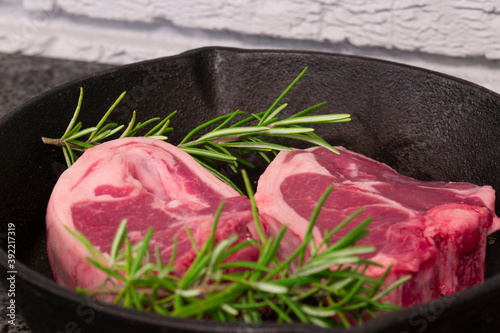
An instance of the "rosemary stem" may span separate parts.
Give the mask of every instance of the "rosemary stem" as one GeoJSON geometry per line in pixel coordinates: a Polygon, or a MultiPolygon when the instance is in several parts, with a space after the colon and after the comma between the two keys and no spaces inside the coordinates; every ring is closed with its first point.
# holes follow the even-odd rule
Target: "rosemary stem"
{"type": "Polygon", "coordinates": [[[66,142],[71,148],[82,148],[79,146],[66,141],[63,139],[59,139],[42,137],[42,142],[45,144],[54,145],[60,147],[64,147],[66,146],[66,142]]]}

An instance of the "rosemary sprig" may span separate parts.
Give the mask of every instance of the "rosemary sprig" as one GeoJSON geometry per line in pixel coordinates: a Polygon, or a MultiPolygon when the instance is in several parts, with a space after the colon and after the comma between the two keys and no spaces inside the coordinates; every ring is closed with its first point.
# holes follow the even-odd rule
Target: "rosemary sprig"
{"type": "MultiPolygon", "coordinates": [[[[215,214],[211,233],[202,248],[198,250],[193,240],[197,255],[183,277],[176,276],[174,266],[176,245],[168,264],[163,264],[158,247],[153,254],[149,252],[153,229],[149,230],[144,239],[132,245],[127,235],[126,220],[118,228],[109,254],[103,254],[97,249],[78,231],[71,231],[72,235],[88,250],[90,263],[107,274],[109,278],[101,285],[86,289],[78,289],[81,293],[91,296],[114,296],[114,303],[130,308],[172,316],[229,321],[257,322],[263,320],[261,313],[271,311],[278,322],[303,322],[327,327],[338,326],[350,327],[350,322],[345,318],[353,318],[362,323],[367,314],[374,317],[376,313],[395,310],[399,307],[380,301],[385,294],[408,280],[409,275],[388,286],[384,286],[385,275],[378,279],[364,274],[368,267],[378,264],[360,258],[359,255],[375,251],[372,246],[356,246],[356,242],[367,233],[368,219],[362,222],[339,241],[331,243],[330,239],[340,228],[324,233],[329,238],[318,245],[324,247],[320,252],[312,237],[312,229],[323,203],[330,192],[330,187],[323,195],[310,221],[311,226],[308,230],[302,243],[292,255],[284,260],[276,259],[278,247],[286,231],[286,226],[273,238],[260,233],[260,241],[254,240],[239,242],[236,235],[216,243],[215,234],[219,216],[224,206],[223,201],[215,214]],[[225,259],[245,247],[255,247],[260,252],[256,262],[241,261],[232,262],[225,259]],[[156,254],[156,262],[151,258],[156,254]]],[[[246,172],[242,171],[247,190],[252,191],[246,172]]],[[[262,230],[258,217],[254,215],[258,229],[262,230]]],[[[256,212],[255,202],[250,194],[251,205],[256,212]]],[[[344,224],[352,222],[354,216],[344,224]]]]}
{"type": "MultiPolygon", "coordinates": [[[[285,119],[278,119],[282,111],[287,107],[287,103],[279,104],[286,95],[307,71],[306,67],[272,104],[266,111],[248,114],[239,110],[217,117],[198,126],[188,133],[177,146],[191,155],[217,177],[237,189],[226,174],[218,170],[214,162],[226,162],[235,174],[242,165],[248,167],[253,167],[252,163],[245,158],[245,151],[255,152],[268,162],[271,160],[267,153],[275,154],[282,150],[291,150],[288,146],[282,144],[280,139],[292,139],[324,147],[338,154],[338,151],[315,133],[311,125],[349,122],[350,114],[338,114],[310,115],[327,104],[323,102],[297,112],[285,119]]],[[[135,110],[131,120],[127,126],[114,123],[106,124],[106,120],[124,96],[125,92],[121,94],[101,119],[96,126],[83,129],[81,122],[76,122],[82,104],[83,90],[81,90],[76,110],[63,136],[59,139],[42,138],[44,143],[57,145],[62,147],[68,167],[72,165],[78,157],[78,153],[113,138],[121,131],[119,138],[137,136],[144,127],[158,122],[153,128],[143,135],[162,140],[168,139],[164,134],[174,129],[170,125],[170,119],[175,115],[176,110],[160,121],[160,118],[153,118],[144,122],[135,124],[136,118],[135,110]]]]}
{"type": "MultiPolygon", "coordinates": [[[[288,146],[281,144],[280,139],[293,139],[324,147],[329,150],[338,153],[336,149],[324,140],[314,133],[314,129],[309,125],[340,123],[350,121],[350,114],[309,115],[324,106],[326,102],[320,103],[300,111],[285,119],[279,119],[281,112],[287,107],[287,103],[279,104],[286,95],[306,72],[307,68],[305,68],[266,111],[255,114],[245,115],[248,113],[238,110],[216,118],[200,125],[188,133],[178,146],[210,166],[212,161],[217,160],[227,162],[235,173],[240,163],[250,167],[252,164],[243,157],[242,151],[251,151],[256,152],[269,163],[270,159],[265,153],[276,153],[282,150],[291,150],[288,146]],[[235,149],[237,153],[230,152],[235,149]],[[209,132],[203,132],[210,128],[209,132]],[[192,138],[198,136],[197,140],[192,138]]],[[[218,177],[225,177],[222,173],[218,177]]]]}

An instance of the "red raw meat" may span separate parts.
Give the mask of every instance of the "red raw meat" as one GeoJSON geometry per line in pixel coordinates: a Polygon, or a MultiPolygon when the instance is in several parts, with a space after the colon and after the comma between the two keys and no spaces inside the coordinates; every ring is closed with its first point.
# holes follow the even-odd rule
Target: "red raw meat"
{"type": "MultiPolygon", "coordinates": [[[[388,300],[398,305],[407,306],[420,303],[461,290],[483,281],[485,273],[485,256],[487,235],[500,228],[500,219],[495,215],[494,208],[495,192],[489,185],[482,187],[467,183],[424,182],[402,176],[386,165],[340,147],[340,154],[335,154],[323,148],[314,148],[280,152],[259,179],[255,197],[260,214],[269,233],[275,235],[284,224],[289,227],[282,242],[279,255],[284,258],[291,254],[302,241],[307,229],[309,219],[321,195],[331,183],[335,186],[326,202],[313,231],[314,240],[319,243],[325,230],[330,230],[359,208],[366,208],[359,218],[346,226],[337,236],[342,236],[355,226],[356,222],[369,216],[373,217],[369,234],[357,244],[374,245],[377,250],[366,257],[387,267],[393,265],[386,282],[392,282],[408,274],[412,274],[412,279],[402,287],[389,294],[388,300]]],[[[385,269],[373,266],[367,271],[368,275],[379,277],[385,269]]]]}
{"type": "MultiPolygon", "coordinates": [[[[223,212],[219,219],[216,240],[224,239],[236,233],[242,240],[252,237],[253,219],[249,200],[216,178],[185,152],[163,141],[146,138],[126,138],[108,142],[87,150],[59,179],[50,198],[46,218],[48,256],[55,279],[60,284],[73,288],[78,285],[85,288],[103,283],[105,275],[87,262],[88,252],[63,227],[80,230],[101,252],[109,253],[113,237],[122,219],[127,219],[128,234],[132,242],[142,239],[150,226],[155,227],[151,246],[159,245],[164,262],[168,262],[173,246],[174,235],[178,237],[178,249],[175,265],[177,274],[182,274],[194,258],[195,254],[184,227],[190,228],[199,247],[204,243],[210,234],[215,212],[222,200],[226,201],[223,212]]],[[[239,260],[255,260],[256,250],[250,249],[236,253],[239,260]]]]}

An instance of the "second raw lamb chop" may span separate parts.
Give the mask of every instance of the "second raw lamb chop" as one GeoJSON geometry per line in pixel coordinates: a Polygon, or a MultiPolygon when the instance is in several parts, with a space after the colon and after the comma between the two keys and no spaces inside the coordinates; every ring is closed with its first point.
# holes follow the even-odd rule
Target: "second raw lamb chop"
{"type": "MultiPolygon", "coordinates": [[[[255,197],[260,214],[270,234],[276,234],[284,224],[289,228],[280,246],[280,257],[286,258],[298,247],[305,235],[310,217],[321,195],[331,183],[335,186],[322,209],[313,232],[316,243],[320,243],[325,230],[330,230],[359,208],[365,208],[358,220],[371,216],[373,220],[369,227],[370,233],[357,244],[376,246],[376,251],[365,258],[384,265],[384,269],[372,266],[367,270],[368,275],[380,277],[387,267],[393,266],[386,280],[389,284],[408,274],[412,274],[412,279],[390,294],[388,300],[395,304],[407,306],[424,302],[461,290],[483,281],[485,273],[485,256],[487,235],[500,228],[500,220],[495,214],[494,207],[495,193],[491,187],[462,183],[424,182],[402,176],[386,165],[340,147],[340,154],[333,153],[323,148],[316,147],[307,149],[280,152],[260,178],[255,197]]],[[[340,231],[336,237],[341,237],[357,224],[353,221],[340,231]]]]}

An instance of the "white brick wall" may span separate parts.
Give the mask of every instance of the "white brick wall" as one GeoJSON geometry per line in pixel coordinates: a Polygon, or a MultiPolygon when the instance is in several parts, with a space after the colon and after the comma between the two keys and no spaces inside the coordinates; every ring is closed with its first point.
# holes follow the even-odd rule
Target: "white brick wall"
{"type": "Polygon", "coordinates": [[[179,53],[192,48],[214,45],[253,48],[300,49],[356,54],[406,63],[439,71],[470,80],[500,93],[500,3],[496,0],[351,0],[186,0],[131,0],[127,1],[71,0],[0,0],[0,52],[13,52],[121,64],[179,53]]]}

